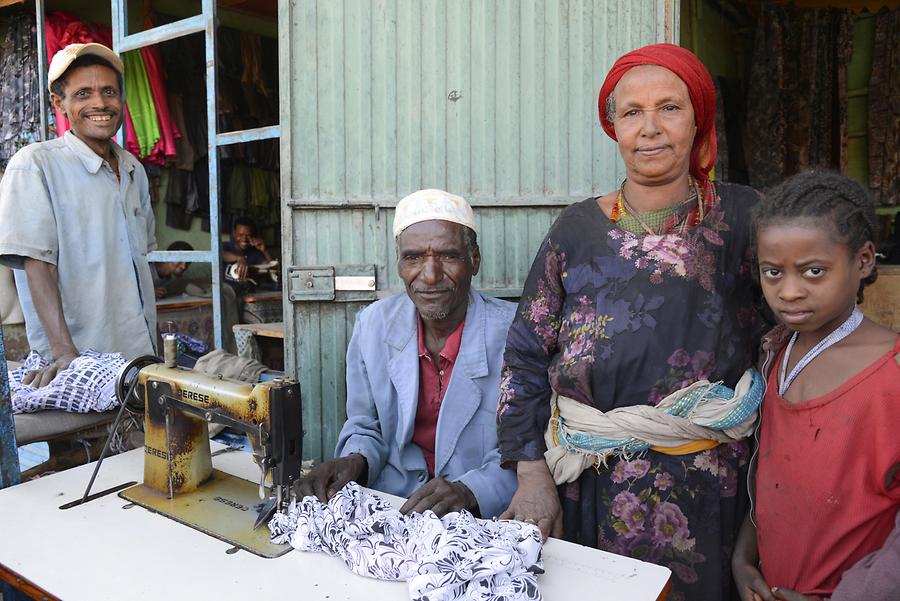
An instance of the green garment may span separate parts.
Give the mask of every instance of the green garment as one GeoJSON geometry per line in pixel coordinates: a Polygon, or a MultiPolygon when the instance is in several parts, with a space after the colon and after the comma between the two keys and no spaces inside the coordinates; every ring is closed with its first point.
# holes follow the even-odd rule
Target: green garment
{"type": "Polygon", "coordinates": [[[161,137],[157,114],[144,62],[140,51],[130,51],[122,55],[125,68],[125,82],[126,100],[140,148],[140,159],[149,156],[161,137]]]}
{"type": "Polygon", "coordinates": [[[271,199],[269,192],[269,182],[270,176],[268,172],[260,168],[250,168],[250,193],[251,203],[254,208],[262,210],[268,209],[271,199]]]}

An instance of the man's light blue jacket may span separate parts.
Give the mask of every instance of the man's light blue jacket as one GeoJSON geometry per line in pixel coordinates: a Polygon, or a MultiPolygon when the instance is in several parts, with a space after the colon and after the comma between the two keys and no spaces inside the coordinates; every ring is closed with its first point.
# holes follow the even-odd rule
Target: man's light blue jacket
{"type": "MultiPolygon", "coordinates": [[[[347,353],[347,420],[340,433],[334,456],[362,453],[368,461],[368,487],[407,498],[428,480],[428,472],[422,449],[412,441],[419,389],[418,322],[415,306],[405,293],[379,300],[358,314],[347,353]]],[[[514,303],[485,297],[471,289],[460,349],[439,414],[435,447],[435,475],[466,484],[477,499],[481,516],[487,518],[496,516],[507,508],[517,484],[515,472],[500,468],[496,434],[496,417],[500,375],[507,332],[515,312],[514,303]]]]}

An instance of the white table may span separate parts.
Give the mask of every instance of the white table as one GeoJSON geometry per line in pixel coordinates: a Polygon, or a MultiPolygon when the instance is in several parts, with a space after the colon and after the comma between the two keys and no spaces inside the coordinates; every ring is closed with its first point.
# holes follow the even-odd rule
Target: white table
{"type": "MultiPolygon", "coordinates": [[[[275,559],[264,559],[244,551],[226,554],[231,545],[136,506],[123,510],[127,502],[114,493],[70,509],[59,511],[58,506],[81,497],[94,463],[12,487],[0,491],[0,577],[21,588],[71,601],[190,599],[323,599],[408,600],[407,583],[372,580],[353,574],[340,560],[324,555],[294,551],[275,559]]],[[[551,538],[544,548],[545,574],[539,577],[540,590],[548,601],[571,599],[621,599],[653,601],[664,597],[670,575],[669,569],[551,538]]],[[[91,493],[133,481],[142,481],[143,449],[106,459],[91,493]]],[[[258,474],[247,453],[231,452],[213,457],[213,467],[253,480],[258,474]]],[[[214,449],[223,447],[213,442],[214,449]]]]}

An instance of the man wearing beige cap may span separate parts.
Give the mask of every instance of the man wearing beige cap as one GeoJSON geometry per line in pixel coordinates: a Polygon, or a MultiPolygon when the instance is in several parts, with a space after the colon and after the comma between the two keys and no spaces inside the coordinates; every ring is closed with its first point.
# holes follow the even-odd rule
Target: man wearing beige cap
{"type": "Polygon", "coordinates": [[[156,247],[154,220],[150,205],[148,179],[138,160],[111,140],[123,121],[124,109],[122,90],[123,64],[115,53],[100,44],[72,44],[58,52],[51,61],[48,74],[52,105],[66,116],[72,127],[63,137],[25,147],[14,155],[0,183],[0,262],[14,268],[30,347],[51,363],[46,369],[29,374],[37,385],[45,385],[83,351],[121,352],[128,358],[154,352],[156,324],[154,287],[146,253],[156,247]]]}
{"type": "Polygon", "coordinates": [[[407,292],[382,299],[359,312],[347,353],[347,421],[341,430],[334,459],[321,464],[298,484],[298,493],[326,500],[351,480],[384,492],[410,498],[401,510],[407,513],[429,509],[440,515],[465,508],[488,519],[504,511],[515,489],[517,480],[499,466],[495,423],[501,366],[507,331],[515,311],[515,304],[486,297],[470,287],[472,277],[478,273],[480,261],[473,211],[463,198],[438,190],[421,190],[401,200],[396,209],[393,232],[396,242],[399,273],[407,292]]]}

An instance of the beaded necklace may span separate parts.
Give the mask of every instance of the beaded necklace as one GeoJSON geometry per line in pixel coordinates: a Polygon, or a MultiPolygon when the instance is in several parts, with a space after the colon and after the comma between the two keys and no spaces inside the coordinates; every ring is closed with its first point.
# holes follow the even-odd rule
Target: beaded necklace
{"type": "Polygon", "coordinates": [[[691,225],[696,225],[702,222],[705,215],[707,200],[693,177],[689,175],[688,180],[689,186],[692,191],[688,198],[681,202],[676,204],[642,213],[638,213],[629,203],[624,192],[624,186],[627,180],[623,181],[618,192],[616,200],[610,214],[610,220],[622,229],[637,235],[647,234],[652,235],[660,235],[676,230],[681,234],[691,225]]]}
{"type": "Polygon", "coordinates": [[[786,348],[780,368],[779,377],[779,396],[783,397],[790,385],[804,368],[826,349],[836,344],[857,329],[863,320],[863,312],[855,306],[849,317],[839,326],[803,356],[790,373],[786,376],[787,365],[794,345],[798,337],[798,332],[794,332],[786,348]]]}

